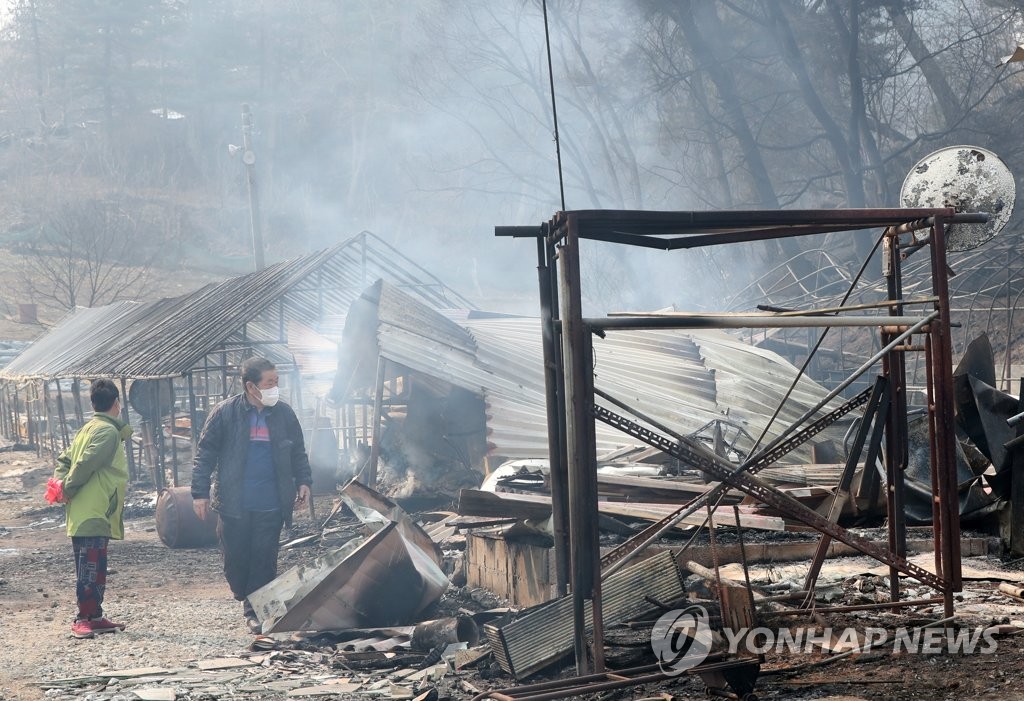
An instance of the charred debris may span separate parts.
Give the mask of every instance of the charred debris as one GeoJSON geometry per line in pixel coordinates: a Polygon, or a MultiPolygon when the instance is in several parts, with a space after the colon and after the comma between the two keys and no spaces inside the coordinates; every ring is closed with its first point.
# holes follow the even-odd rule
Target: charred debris
{"type": "MultiPolygon", "coordinates": [[[[995,535],[1006,553],[1024,555],[1024,486],[1018,481],[1022,401],[997,389],[988,339],[979,337],[953,367],[945,237],[987,218],[946,208],[803,211],[700,212],[562,211],[539,227],[498,227],[496,235],[535,239],[540,273],[540,318],[482,313],[414,263],[370,235],[182,297],[146,305],[123,304],[75,312],[0,372],[0,425],[6,435],[39,451],[60,449],[82,419],[78,381],[100,376],[120,379],[143,437],[132,449],[133,479],[159,491],[158,528],[169,547],[212,542],[210,524],[195,524],[184,490],[193,432],[212,403],[232,392],[231,369],[254,349],[281,363],[293,403],[303,416],[318,485],[309,528],[283,545],[303,552],[303,561],[250,597],[264,628],[251,653],[262,665],[312,653],[351,674],[290,687],[288,695],[357,694],[428,699],[431,693],[534,701],[695,679],[715,696],[753,699],[759,676],[794,671],[765,655],[733,654],[712,641],[700,661],[679,674],[660,665],[651,631],[665,614],[700,603],[715,637],[771,620],[786,626],[820,628],[824,617],[870,612],[876,619],[906,609],[929,625],[952,622],[958,603],[986,597],[965,589],[965,583],[1001,578],[969,559],[988,556],[995,535]],[[578,248],[585,239],[671,250],[829,232],[879,238],[884,250],[885,298],[865,306],[748,313],[637,313],[585,319],[582,312],[578,248]],[[827,389],[783,357],[732,334],[729,329],[830,329],[842,327],[876,335],[876,349],[848,376],[827,389]],[[901,261],[916,251],[928,261],[930,289],[914,298],[903,296],[901,261]],[[919,392],[906,383],[908,358],[929,370],[919,392]],[[535,681],[560,670],[559,680],[535,681]],[[962,521],[979,534],[965,537],[962,521]]],[[[827,640],[814,650],[820,662],[851,651],[827,640]]]]}

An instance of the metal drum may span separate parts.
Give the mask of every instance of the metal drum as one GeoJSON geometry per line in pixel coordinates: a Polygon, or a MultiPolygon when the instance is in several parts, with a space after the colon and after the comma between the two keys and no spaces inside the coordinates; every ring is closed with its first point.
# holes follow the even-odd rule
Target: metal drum
{"type": "Polygon", "coordinates": [[[159,537],[164,544],[172,548],[186,548],[207,546],[217,543],[216,529],[218,517],[215,512],[209,511],[206,520],[200,520],[193,511],[190,487],[184,486],[168,488],[162,491],[157,501],[156,516],[156,526],[159,537]]]}

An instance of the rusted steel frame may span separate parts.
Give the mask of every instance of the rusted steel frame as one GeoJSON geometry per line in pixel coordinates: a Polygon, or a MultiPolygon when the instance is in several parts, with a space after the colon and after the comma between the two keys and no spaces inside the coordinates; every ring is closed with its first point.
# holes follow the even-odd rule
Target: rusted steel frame
{"type": "Polygon", "coordinates": [[[714,519],[714,510],[718,505],[717,501],[713,508],[709,501],[706,505],[709,541],[712,558],[713,569],[720,608],[723,623],[729,619],[730,607],[726,597],[723,591],[722,580],[720,573],[720,564],[718,555],[716,529],[714,519]]]}
{"type": "MultiPolygon", "coordinates": [[[[804,316],[826,314],[833,314],[851,311],[855,311],[881,308],[890,306],[891,301],[886,301],[844,306],[803,310],[793,310],[777,312],[779,316],[804,316]]],[[[913,298],[906,300],[900,300],[902,305],[931,304],[938,300],[933,297],[928,297],[924,298],[913,298]]]]}
{"type": "MultiPolygon", "coordinates": [[[[896,235],[932,228],[937,218],[933,216],[890,227],[888,232],[896,235]]],[[[946,220],[952,223],[986,223],[989,218],[988,213],[957,213],[946,216],[946,220]]],[[[927,245],[928,241],[920,240],[904,248],[908,256],[922,246],[927,245]]]]}
{"type": "Polygon", "coordinates": [[[569,572],[568,475],[565,454],[565,435],[564,431],[565,407],[560,397],[562,384],[564,380],[557,326],[557,290],[556,263],[554,247],[548,244],[543,237],[537,236],[538,277],[540,305],[548,443],[549,469],[551,484],[553,537],[555,541],[556,596],[564,596],[568,590],[569,572]]]}
{"type": "MultiPolygon", "coordinates": [[[[883,359],[883,371],[889,382],[889,396],[890,406],[887,420],[885,449],[887,536],[890,551],[900,558],[905,557],[905,523],[903,502],[904,486],[903,474],[908,460],[906,406],[906,386],[904,356],[893,349],[883,359]]],[[[902,299],[900,245],[899,237],[890,233],[884,240],[884,271],[887,287],[887,296],[891,304],[890,313],[896,316],[902,316],[902,305],[895,301],[902,299]]],[[[890,564],[890,599],[898,602],[900,595],[900,585],[897,569],[890,564]]],[[[890,339],[891,330],[882,328],[882,343],[890,339]]]]}
{"type": "MultiPolygon", "coordinates": [[[[846,226],[848,231],[863,228],[896,227],[920,219],[942,215],[953,218],[955,211],[951,208],[859,208],[822,210],[811,209],[797,210],[660,211],[638,210],[575,210],[556,213],[552,221],[554,227],[561,227],[570,219],[575,220],[580,237],[585,237],[595,230],[629,231],[637,233],[653,232],[667,235],[698,230],[731,232],[736,228],[780,226],[846,226]]],[[[969,220],[983,222],[987,220],[974,215],[969,220]]]]}
{"type": "MultiPolygon", "coordinates": [[[[837,523],[842,509],[840,498],[848,498],[850,484],[873,423],[884,423],[885,417],[878,411],[883,403],[888,403],[888,384],[884,376],[879,376],[871,389],[871,394],[849,456],[835,491],[826,518],[837,523]]],[[[807,574],[805,578],[804,589],[809,592],[804,604],[808,606],[813,602],[813,594],[822,564],[827,556],[832,540],[828,535],[822,535],[820,539],[807,574]]]]}
{"type": "Polygon", "coordinates": [[[848,225],[792,225],[788,226],[750,228],[736,231],[709,233],[695,233],[663,239],[656,234],[647,234],[602,230],[590,230],[583,238],[668,251],[692,249],[713,245],[729,244],[836,232],[850,230],[848,225]]]}
{"type": "Polygon", "coordinates": [[[582,320],[581,282],[578,238],[571,218],[567,233],[558,251],[561,315],[561,340],[564,369],[564,397],[566,409],[566,443],[567,449],[570,562],[574,623],[574,644],[577,672],[581,674],[591,671],[587,653],[586,624],[584,610],[586,600],[590,600],[592,609],[594,671],[603,671],[603,627],[600,588],[600,563],[597,498],[596,441],[594,421],[589,411],[594,402],[591,333],[582,320]]]}
{"type": "MultiPolygon", "coordinates": [[[[544,701],[650,683],[679,676],[679,673],[664,673],[658,663],[600,674],[592,674],[482,692],[473,697],[470,701],[482,701],[489,698],[499,701],[544,701]]],[[[714,659],[714,662],[706,662],[681,672],[687,675],[696,675],[758,665],[756,661],[749,659],[721,660],[724,656],[720,654],[708,655],[708,660],[714,659]]]]}
{"type": "Polygon", "coordinates": [[[757,623],[757,610],[755,604],[753,589],[750,578],[749,568],[740,516],[739,506],[734,503],[733,508],[736,528],[737,540],[739,545],[740,555],[744,576],[744,580],[751,614],[754,618],[754,623],[757,623]]]}
{"type": "MultiPolygon", "coordinates": [[[[628,245],[649,245],[640,237],[685,236],[675,247],[686,248],[826,233],[833,231],[850,231],[862,229],[896,227],[940,214],[952,217],[955,213],[952,208],[940,209],[915,209],[775,210],[684,212],[674,211],[598,210],[580,210],[556,213],[550,222],[552,242],[559,242],[565,235],[567,224],[571,219],[576,226],[580,238],[614,237],[614,241],[628,245]],[[627,232],[633,236],[623,236],[627,232]]],[[[526,227],[495,227],[496,235],[529,235],[526,227]]],[[[665,247],[659,239],[657,247],[665,247]]]]}
{"type": "Polygon", "coordinates": [[[544,232],[542,228],[534,225],[525,226],[515,225],[509,225],[505,226],[494,226],[494,236],[499,237],[528,238],[544,238],[544,232]]]}
{"type": "Polygon", "coordinates": [[[945,583],[934,574],[828,520],[800,502],[738,468],[689,439],[676,443],[600,406],[595,405],[592,409],[596,418],[615,428],[681,460],[689,462],[710,475],[737,488],[761,502],[773,507],[783,514],[801,522],[844,543],[860,552],[895,568],[900,572],[941,591],[945,583]]]}
{"type": "MultiPolygon", "coordinates": [[[[789,435],[798,426],[811,417],[887,354],[891,349],[935,319],[939,313],[933,311],[926,317],[904,331],[864,363],[813,407],[806,412],[786,430],[758,453],[747,458],[737,470],[739,472],[766,459],[773,461],[781,457],[788,451],[785,447],[795,439],[789,435]]],[[[717,497],[719,488],[724,491],[728,486],[720,484],[706,494],[683,507],[673,515],[666,516],[663,527],[655,524],[629,540],[638,540],[642,534],[657,530],[633,550],[623,555],[616,561],[607,566],[605,575],[610,574],[622,566],[660,536],[663,532],[694,512],[703,505],[702,498],[717,497]]],[[[597,395],[633,414],[660,430],[664,430],[661,424],[631,408],[599,390],[594,390],[597,395]]],[[[866,401],[870,393],[869,389],[860,395],[866,401]]],[[[683,440],[680,435],[665,431],[679,440],[683,440]]],[[[848,402],[844,407],[855,408],[852,403],[848,402]]],[[[822,429],[829,424],[822,424],[822,429]]]]}
{"type": "Polygon", "coordinates": [[[925,340],[926,397],[929,425],[929,470],[931,486],[931,492],[933,548],[935,571],[941,576],[943,572],[943,564],[942,543],[944,535],[943,531],[940,527],[942,519],[940,501],[937,496],[940,479],[938,472],[938,463],[935,457],[937,453],[936,436],[933,427],[933,409],[935,405],[934,388],[934,360],[932,338],[930,333],[925,340]]]}
{"type": "MultiPolygon", "coordinates": [[[[666,532],[713,498],[712,491],[724,495],[729,486],[719,484],[706,495],[697,497],[664,518],[633,535],[602,558],[603,576],[608,576],[628,562],[666,532]]],[[[870,388],[804,428],[768,452],[762,451],[757,459],[747,460],[743,464],[752,475],[771,464],[798,447],[848,413],[868,400],[870,388]]],[[[595,394],[623,409],[632,413],[642,420],[678,440],[682,440],[682,436],[672,431],[658,422],[602,391],[595,388],[595,394]]]]}
{"type": "Polygon", "coordinates": [[[882,444],[887,426],[888,413],[890,406],[888,398],[879,405],[879,411],[870,440],[864,462],[864,475],[871,474],[871,478],[867,497],[868,503],[874,505],[877,501],[881,481],[878,472],[878,463],[882,450],[882,444]]]}
{"type": "Polygon", "coordinates": [[[946,591],[945,612],[947,616],[953,615],[953,592],[962,590],[960,554],[960,533],[959,504],[956,476],[956,455],[951,345],[949,299],[945,242],[945,220],[938,216],[933,227],[931,251],[933,293],[941,300],[935,305],[941,317],[932,335],[934,366],[934,421],[930,422],[936,436],[936,450],[934,454],[940,478],[938,496],[941,515],[943,569],[941,574],[948,585],[946,591]]]}
{"type": "Polygon", "coordinates": [[[769,314],[678,314],[671,316],[624,316],[587,318],[582,321],[592,330],[637,330],[671,328],[675,329],[776,328],[864,327],[873,328],[884,326],[908,326],[920,321],[921,317],[885,316],[781,316],[769,314]]]}
{"type": "Polygon", "coordinates": [[[943,602],[945,597],[934,597],[922,599],[905,599],[900,601],[843,606],[831,607],[816,607],[809,609],[798,609],[775,611],[770,612],[772,616],[791,616],[806,615],[810,613],[837,613],[884,609],[891,609],[934,604],[943,602]]]}

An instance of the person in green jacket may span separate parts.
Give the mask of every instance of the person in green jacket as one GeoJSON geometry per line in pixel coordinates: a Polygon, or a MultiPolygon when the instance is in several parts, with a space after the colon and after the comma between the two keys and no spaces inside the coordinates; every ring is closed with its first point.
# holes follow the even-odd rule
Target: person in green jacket
{"type": "Polygon", "coordinates": [[[69,447],[58,457],[54,477],[63,486],[61,499],[66,505],[67,534],[71,537],[75,559],[78,612],[72,626],[72,635],[77,638],[93,638],[96,634],[124,630],[125,625],[113,622],[104,617],[102,608],[107,574],[107,547],[110,539],[123,539],[124,531],[122,515],[128,478],[126,454],[123,445],[132,432],[131,427],[119,418],[121,407],[118,389],[112,381],[102,379],[91,382],[90,398],[94,413],[93,418],[82,427],[69,447]]]}

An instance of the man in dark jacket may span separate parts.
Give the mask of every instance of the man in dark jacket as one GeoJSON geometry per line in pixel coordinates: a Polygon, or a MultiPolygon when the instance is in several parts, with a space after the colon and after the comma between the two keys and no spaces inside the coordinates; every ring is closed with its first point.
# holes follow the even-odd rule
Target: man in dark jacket
{"type": "Polygon", "coordinates": [[[244,361],[240,369],[244,392],[216,405],[205,422],[196,449],[191,484],[194,512],[203,520],[211,508],[220,515],[218,530],[223,556],[225,577],[236,600],[243,601],[243,612],[251,631],[260,632],[259,624],[247,596],[277,577],[278,546],[283,524],[290,525],[294,507],[304,506],[310,497],[311,471],[304,445],[302,430],[294,411],[286,404],[278,402],[278,374],[274,365],[264,358],[253,357],[244,361]]]}

